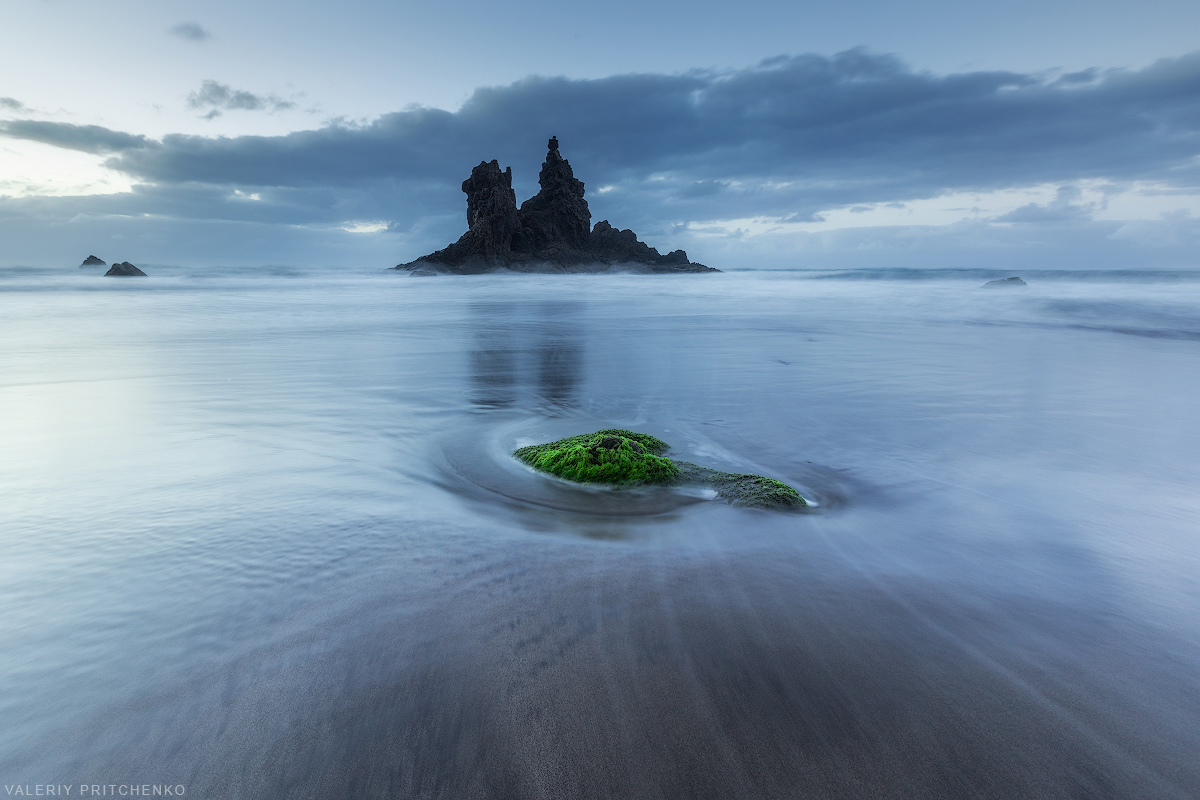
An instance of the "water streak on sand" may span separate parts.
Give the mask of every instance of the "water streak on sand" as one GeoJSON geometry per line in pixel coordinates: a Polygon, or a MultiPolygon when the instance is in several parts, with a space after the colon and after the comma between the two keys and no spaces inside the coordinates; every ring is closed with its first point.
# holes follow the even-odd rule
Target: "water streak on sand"
{"type": "Polygon", "coordinates": [[[1186,798],[1200,795],[1200,502],[1200,405],[1200,281],[1176,275],[1028,274],[1021,293],[980,292],[984,273],[733,273],[705,276],[500,276],[415,280],[394,273],[153,269],[139,282],[105,280],[71,270],[0,270],[0,441],[0,775],[5,783],[184,784],[195,797],[995,797],[1186,798]],[[516,446],[617,426],[669,440],[678,457],[731,472],[778,476],[818,504],[813,514],[780,514],[733,508],[704,495],[649,488],[626,497],[547,482],[510,457],[516,446]]]}

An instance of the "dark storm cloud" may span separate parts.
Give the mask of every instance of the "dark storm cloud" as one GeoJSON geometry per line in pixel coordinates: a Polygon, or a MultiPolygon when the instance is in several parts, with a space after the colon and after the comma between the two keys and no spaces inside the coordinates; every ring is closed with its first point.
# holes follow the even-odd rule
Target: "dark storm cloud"
{"type": "MultiPolygon", "coordinates": [[[[568,155],[591,184],[641,180],[656,172],[670,195],[719,196],[728,192],[696,192],[702,182],[796,183],[807,192],[833,182],[842,194],[873,201],[956,188],[983,188],[1075,179],[1148,177],[1194,180],[1195,171],[1177,174],[1200,150],[1200,55],[1163,61],[1139,71],[1112,71],[1088,80],[1051,81],[1019,73],[981,72],[942,76],[912,71],[895,58],[853,51],[830,58],[811,56],[774,59],[737,72],[621,76],[585,81],[533,77],[505,87],[479,89],[457,113],[420,108],[389,114],[362,128],[337,124],[280,137],[167,137],[161,146],[125,151],[112,165],[144,180],[289,185],[352,183],[387,176],[399,179],[440,176],[453,183],[479,158],[524,159],[530,147],[540,156],[547,135],[558,134],[568,155]]],[[[226,108],[260,106],[261,100],[208,82],[196,100],[226,108]]]]}
{"type": "Polygon", "coordinates": [[[199,24],[194,22],[188,22],[175,25],[168,29],[168,32],[175,36],[194,42],[202,42],[211,38],[211,34],[199,24]]]}
{"type": "MultiPolygon", "coordinates": [[[[587,182],[593,209],[630,225],[775,214],[801,222],[828,207],[929,197],[950,190],[982,190],[1050,182],[1155,180],[1178,186],[1200,186],[1200,54],[1160,62],[1140,70],[1085,71],[1059,77],[995,71],[940,75],[912,70],[896,58],[854,50],[834,56],[778,57],[741,71],[627,75],[591,80],[531,77],[507,86],[478,89],[456,113],[420,107],[388,114],[366,125],[333,124],[284,136],[219,138],[171,135],[158,142],[101,129],[40,123],[42,141],[94,152],[114,152],[107,164],[147,183],[314,189],[336,192],[373,184],[372,196],[393,197],[411,184],[443,186],[449,203],[461,203],[458,184],[481,158],[513,164],[519,195],[531,194],[547,136],[557,134],[578,175],[587,182]]],[[[189,100],[196,108],[262,110],[275,101],[208,81],[189,100]]],[[[1027,217],[1074,214],[1066,205],[1023,212],[1027,217]]],[[[36,138],[8,122],[7,134],[36,138]]]]}
{"type": "Polygon", "coordinates": [[[208,118],[219,116],[222,110],[267,110],[276,111],[293,108],[295,103],[283,100],[275,95],[256,95],[247,91],[233,89],[228,85],[212,80],[203,80],[200,89],[189,94],[187,99],[188,107],[195,109],[210,108],[208,118]]]}
{"type": "Polygon", "coordinates": [[[82,126],[64,123],[30,120],[0,121],[0,134],[13,138],[37,141],[63,148],[98,154],[116,153],[122,150],[155,148],[159,145],[143,136],[124,133],[93,125],[82,126]]]}

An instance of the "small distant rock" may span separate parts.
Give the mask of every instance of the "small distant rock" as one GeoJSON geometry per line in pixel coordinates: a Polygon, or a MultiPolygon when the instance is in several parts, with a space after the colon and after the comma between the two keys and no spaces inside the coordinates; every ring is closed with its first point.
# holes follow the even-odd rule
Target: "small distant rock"
{"type": "Polygon", "coordinates": [[[1023,281],[1020,277],[1015,276],[1004,279],[1000,279],[989,281],[980,288],[997,288],[1027,286],[1027,283],[1023,281]]]}
{"type": "Polygon", "coordinates": [[[105,276],[146,276],[146,273],[141,270],[134,265],[128,262],[121,262],[112,266],[105,274],[105,276]]]}
{"type": "Polygon", "coordinates": [[[94,255],[89,255],[82,263],[79,267],[84,267],[105,266],[106,262],[94,255]]]}

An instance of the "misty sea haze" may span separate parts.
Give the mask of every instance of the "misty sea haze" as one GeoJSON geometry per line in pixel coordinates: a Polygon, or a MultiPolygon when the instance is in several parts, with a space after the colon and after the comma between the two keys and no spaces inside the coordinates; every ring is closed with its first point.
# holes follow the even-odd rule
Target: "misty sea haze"
{"type": "Polygon", "coordinates": [[[420,278],[378,270],[145,268],[150,278],[108,279],[91,270],[0,268],[0,771],[4,784],[170,784],[197,798],[635,798],[694,797],[1197,798],[1200,784],[1200,273],[1020,272],[1028,288],[981,290],[992,271],[732,272],[700,276],[526,275],[420,278]],[[719,469],[764,474],[793,484],[815,507],[799,515],[734,508],[694,491],[590,491],[538,476],[509,457],[514,447],[611,426],[651,433],[672,444],[672,455],[719,469]]]}

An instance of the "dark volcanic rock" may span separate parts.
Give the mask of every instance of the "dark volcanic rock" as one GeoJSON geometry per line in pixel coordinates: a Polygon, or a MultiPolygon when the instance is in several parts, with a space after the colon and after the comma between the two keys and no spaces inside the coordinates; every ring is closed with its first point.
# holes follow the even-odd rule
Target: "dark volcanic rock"
{"type": "Polygon", "coordinates": [[[475,236],[479,253],[485,256],[501,255],[510,251],[512,238],[519,226],[515,194],[511,185],[512,180],[511,167],[501,172],[497,160],[481,162],[463,184],[462,189],[468,196],[467,220],[470,234],[475,236]]]}
{"type": "Polygon", "coordinates": [[[709,272],[718,271],[689,261],[683,249],[664,255],[640,241],[631,230],[618,230],[603,220],[591,228],[591,213],[584,195],[584,183],[575,178],[569,162],[560,155],[557,138],[549,139],[547,156],[539,176],[540,192],[517,208],[512,187],[511,167],[501,172],[498,161],[481,162],[461,187],[468,197],[467,219],[469,230],[452,245],[399,267],[419,276],[440,273],[469,274],[503,269],[526,272],[595,272],[622,269],[650,272],[709,272]]]}
{"type": "Polygon", "coordinates": [[[1006,279],[1000,279],[989,281],[980,288],[998,288],[1028,286],[1020,277],[1014,276],[1006,279]]]}
{"type": "Polygon", "coordinates": [[[514,248],[517,252],[539,253],[557,249],[567,252],[583,252],[588,248],[591,225],[590,211],[584,196],[584,183],[576,179],[568,161],[561,157],[557,137],[552,137],[548,143],[548,153],[539,175],[539,193],[523,203],[520,209],[520,236],[514,248]]]}
{"type": "Polygon", "coordinates": [[[89,255],[82,263],[79,267],[105,266],[106,262],[93,255],[89,255]]]}
{"type": "Polygon", "coordinates": [[[112,266],[105,274],[105,276],[147,276],[144,272],[135,266],[128,262],[121,262],[112,266]]]}
{"type": "Polygon", "coordinates": [[[488,264],[499,261],[510,253],[512,240],[519,227],[515,195],[511,186],[511,167],[501,172],[498,162],[494,160],[490,162],[482,162],[472,170],[471,176],[461,185],[468,198],[467,219],[469,230],[455,243],[426,257],[429,261],[447,265],[477,262],[488,264]]]}
{"type": "Polygon", "coordinates": [[[699,265],[691,264],[684,250],[676,250],[666,255],[640,241],[631,229],[619,230],[611,226],[607,220],[602,220],[596,224],[589,237],[589,250],[596,255],[614,263],[635,263],[653,265],[656,271],[700,271],[691,268],[699,265]]]}

